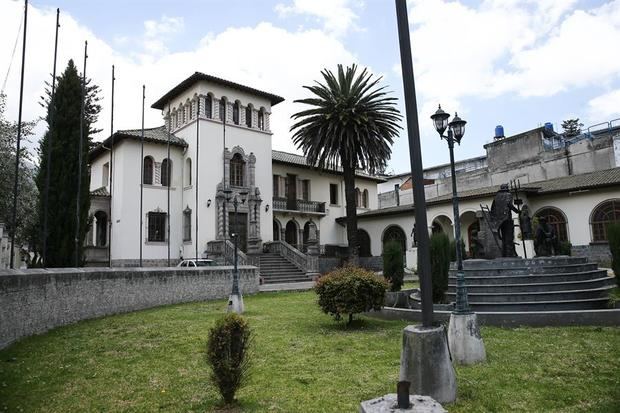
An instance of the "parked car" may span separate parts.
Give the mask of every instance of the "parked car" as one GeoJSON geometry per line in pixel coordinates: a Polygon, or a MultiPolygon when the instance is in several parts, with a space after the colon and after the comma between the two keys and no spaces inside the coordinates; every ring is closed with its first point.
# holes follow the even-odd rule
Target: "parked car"
{"type": "Polygon", "coordinates": [[[197,267],[203,267],[214,266],[218,264],[213,260],[209,259],[184,259],[176,266],[179,267],[188,267],[192,268],[197,267]]]}

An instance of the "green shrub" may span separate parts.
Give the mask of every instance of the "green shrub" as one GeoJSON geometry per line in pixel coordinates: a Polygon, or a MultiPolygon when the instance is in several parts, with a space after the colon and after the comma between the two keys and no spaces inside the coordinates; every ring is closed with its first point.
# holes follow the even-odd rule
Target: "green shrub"
{"type": "MultiPolygon", "coordinates": [[[[451,242],[450,240],[450,261],[455,262],[456,262],[456,240],[452,240],[451,242]]],[[[464,261],[466,258],[466,254],[465,245],[462,239],[461,242],[461,256],[464,261]]]]}
{"type": "Polygon", "coordinates": [[[320,278],[315,287],[315,291],[318,295],[318,303],[324,313],[334,315],[335,320],[340,320],[345,313],[349,315],[348,324],[352,322],[354,314],[380,309],[384,302],[387,282],[377,277],[373,272],[357,267],[347,266],[335,270],[320,278]]]}
{"type": "Polygon", "coordinates": [[[383,255],[383,274],[387,281],[389,282],[391,291],[400,291],[404,281],[404,263],[402,250],[400,242],[395,241],[391,241],[385,244],[383,255]]]}
{"type": "Polygon", "coordinates": [[[620,287],[620,223],[615,223],[607,225],[607,233],[609,245],[610,250],[612,257],[611,267],[615,274],[616,282],[620,287]]]}
{"type": "Polygon", "coordinates": [[[559,248],[558,255],[564,255],[571,256],[572,254],[572,244],[567,241],[563,241],[559,243],[559,248]]]}
{"type": "Polygon", "coordinates": [[[243,384],[247,378],[249,371],[249,361],[248,350],[250,345],[251,331],[247,322],[244,318],[234,313],[230,313],[216,321],[215,325],[209,332],[207,347],[207,360],[211,368],[211,379],[215,384],[225,402],[230,404],[234,399],[235,393],[243,384]]]}
{"type": "Polygon", "coordinates": [[[432,292],[433,302],[436,303],[442,302],[444,298],[444,294],[448,287],[448,277],[451,253],[450,242],[448,236],[442,233],[435,233],[430,238],[431,271],[432,281],[432,292]]]}

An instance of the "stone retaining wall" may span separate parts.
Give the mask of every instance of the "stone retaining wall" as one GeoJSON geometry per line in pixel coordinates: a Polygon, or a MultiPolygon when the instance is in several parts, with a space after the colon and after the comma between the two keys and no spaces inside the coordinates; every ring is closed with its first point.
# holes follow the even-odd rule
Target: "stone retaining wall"
{"type": "MultiPolygon", "coordinates": [[[[13,342],[27,336],[43,333],[53,328],[86,319],[139,310],[163,305],[226,298],[232,290],[232,267],[210,267],[197,269],[165,268],[97,268],[0,271],[0,348],[4,348],[13,342]]],[[[250,294],[259,292],[259,273],[257,268],[252,266],[239,266],[241,293],[250,294]]]]}
{"type": "Polygon", "coordinates": [[[590,261],[595,262],[602,266],[606,267],[610,265],[611,261],[611,254],[609,244],[605,243],[600,244],[578,245],[572,245],[572,256],[579,257],[587,257],[590,261]]]}

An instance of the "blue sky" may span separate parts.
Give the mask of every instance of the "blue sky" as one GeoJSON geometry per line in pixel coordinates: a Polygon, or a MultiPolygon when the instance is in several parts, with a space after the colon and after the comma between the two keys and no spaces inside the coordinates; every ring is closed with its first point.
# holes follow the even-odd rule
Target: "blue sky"
{"type": "MultiPolygon", "coordinates": [[[[290,114],[301,108],[291,103],[305,94],[301,86],[319,78],[320,68],[356,62],[381,75],[402,104],[402,83],[394,7],[392,0],[308,0],[125,1],[31,0],[27,62],[25,120],[42,115],[35,98],[40,95],[52,62],[54,8],[61,7],[60,68],[72,56],[81,66],[83,41],[89,39],[89,74],[103,88],[102,138],[109,133],[109,69],[114,62],[117,68],[117,96],[115,117],[117,128],[131,128],[140,126],[140,89],[143,82],[147,85],[147,102],[151,102],[194,71],[204,71],[281,95],[287,100],[273,109],[274,149],[293,151],[288,132],[290,114]]],[[[484,154],[483,144],[491,140],[496,124],[503,124],[507,135],[518,133],[551,121],[558,128],[563,118],[580,117],[586,126],[620,117],[620,55],[615,51],[620,43],[620,1],[528,0],[447,1],[423,0],[409,2],[424,165],[430,166],[448,161],[447,148],[432,129],[429,117],[440,102],[449,113],[456,111],[469,122],[462,146],[456,149],[457,160],[484,154]]],[[[3,42],[0,46],[0,74],[5,77],[20,19],[21,2],[0,0],[3,42]]],[[[407,140],[404,132],[394,145],[389,169],[399,173],[409,169],[407,140]]],[[[19,45],[7,86],[9,116],[16,117],[20,49],[19,45]]],[[[152,127],[161,123],[161,114],[149,109],[146,123],[152,127]]]]}

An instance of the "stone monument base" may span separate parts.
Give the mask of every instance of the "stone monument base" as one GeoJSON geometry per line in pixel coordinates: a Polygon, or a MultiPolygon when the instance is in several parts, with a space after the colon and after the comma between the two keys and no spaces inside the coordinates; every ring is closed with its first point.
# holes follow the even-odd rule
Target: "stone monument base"
{"type": "Polygon", "coordinates": [[[403,331],[403,341],[402,345],[399,381],[407,381],[411,383],[409,394],[429,396],[441,403],[450,403],[456,400],[457,391],[456,374],[450,358],[444,326],[432,327],[425,327],[417,325],[409,325],[403,331]]]}
{"type": "Polygon", "coordinates": [[[242,295],[241,294],[231,294],[229,297],[227,312],[233,312],[237,314],[243,314],[244,310],[244,304],[242,295]]]}
{"type": "Polygon", "coordinates": [[[423,413],[448,413],[440,404],[430,397],[428,396],[411,395],[409,398],[410,402],[410,407],[406,409],[398,409],[397,404],[397,394],[387,394],[387,395],[370,400],[365,401],[361,403],[359,411],[361,413],[381,413],[400,412],[423,413]]]}
{"type": "Polygon", "coordinates": [[[456,363],[465,365],[474,364],[486,361],[486,352],[475,313],[459,314],[453,312],[450,317],[448,332],[448,342],[452,358],[456,363]]]}

